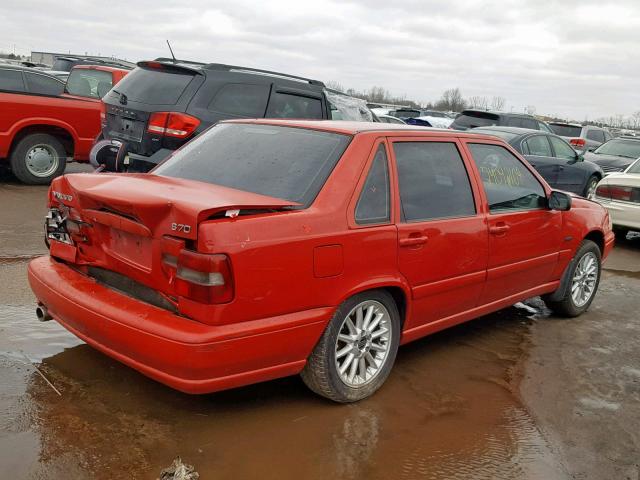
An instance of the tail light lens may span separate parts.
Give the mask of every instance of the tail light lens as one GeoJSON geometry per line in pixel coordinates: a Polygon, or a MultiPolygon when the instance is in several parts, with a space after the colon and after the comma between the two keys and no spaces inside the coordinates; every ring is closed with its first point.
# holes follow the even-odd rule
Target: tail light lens
{"type": "Polygon", "coordinates": [[[100,105],[100,119],[101,129],[104,129],[106,126],[106,105],[101,100],[100,105]]]}
{"type": "Polygon", "coordinates": [[[188,114],[177,112],[153,112],[150,117],[147,129],[150,133],[183,139],[189,137],[197,128],[201,123],[199,119],[188,114]]]}
{"type": "Polygon", "coordinates": [[[201,303],[212,304],[230,302],[233,298],[234,293],[232,273],[229,258],[223,254],[203,254],[182,248],[176,257],[170,254],[163,255],[163,263],[176,269],[175,282],[174,280],[176,294],[201,303]]]}
{"type": "Polygon", "coordinates": [[[585,139],[581,138],[571,138],[569,141],[570,144],[574,147],[580,148],[584,148],[586,144],[586,143],[585,139]]]}
{"type": "Polygon", "coordinates": [[[611,200],[615,200],[631,202],[632,201],[633,189],[632,187],[627,187],[611,185],[600,185],[596,190],[596,196],[606,198],[610,198],[611,200]]]}

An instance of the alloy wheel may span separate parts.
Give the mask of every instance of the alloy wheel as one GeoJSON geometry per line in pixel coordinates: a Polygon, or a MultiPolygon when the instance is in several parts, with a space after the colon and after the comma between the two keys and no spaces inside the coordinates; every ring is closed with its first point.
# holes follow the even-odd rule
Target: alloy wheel
{"type": "Polygon", "coordinates": [[[576,267],[573,278],[571,288],[571,294],[573,302],[577,307],[582,307],[589,301],[594,294],[599,272],[598,260],[596,256],[593,252],[588,252],[580,259],[576,267]]]}

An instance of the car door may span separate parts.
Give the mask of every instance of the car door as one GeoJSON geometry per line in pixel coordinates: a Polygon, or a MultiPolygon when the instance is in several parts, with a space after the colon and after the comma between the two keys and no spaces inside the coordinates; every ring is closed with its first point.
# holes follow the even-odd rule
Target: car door
{"type": "Polygon", "coordinates": [[[413,299],[412,315],[404,329],[437,321],[474,308],[479,300],[485,279],[488,249],[488,237],[484,220],[478,212],[476,201],[479,196],[479,186],[470,179],[467,171],[469,163],[463,157],[459,143],[449,137],[437,137],[421,138],[392,138],[393,165],[397,172],[398,192],[399,199],[395,202],[398,209],[398,257],[399,269],[410,285],[413,299]]]}
{"type": "Polygon", "coordinates": [[[528,294],[535,295],[537,289],[550,281],[557,263],[562,230],[562,213],[547,208],[546,190],[538,179],[520,159],[504,146],[475,140],[466,144],[475,163],[487,200],[485,207],[489,241],[487,280],[479,303],[483,305],[528,294]]]}
{"type": "Polygon", "coordinates": [[[546,135],[532,135],[522,140],[521,146],[521,150],[525,157],[529,162],[549,184],[555,187],[557,183],[558,179],[559,166],[556,158],[554,158],[553,151],[546,135]]]}
{"type": "Polygon", "coordinates": [[[554,151],[554,155],[558,163],[558,174],[557,181],[553,188],[555,188],[580,194],[583,192],[586,180],[587,171],[576,166],[578,158],[576,153],[570,145],[560,138],[555,136],[549,136],[549,140],[554,151]]]}

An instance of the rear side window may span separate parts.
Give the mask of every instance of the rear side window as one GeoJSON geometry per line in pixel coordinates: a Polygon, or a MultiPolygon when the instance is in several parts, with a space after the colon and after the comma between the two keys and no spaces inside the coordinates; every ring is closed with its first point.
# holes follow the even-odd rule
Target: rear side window
{"type": "Polygon", "coordinates": [[[92,98],[101,98],[112,88],[112,74],[106,71],[89,69],[81,69],[77,68],[72,70],[67,80],[66,88],[66,92],[70,94],[80,96],[92,98]]]}
{"type": "Polygon", "coordinates": [[[390,221],[390,204],[389,181],[387,156],[384,145],[380,145],[368,173],[367,178],[356,207],[355,216],[356,223],[363,224],[383,223],[390,221]]]}
{"type": "Polygon", "coordinates": [[[453,122],[452,126],[458,127],[471,128],[487,126],[498,125],[499,121],[499,116],[494,114],[480,112],[476,113],[461,113],[453,122]]]}
{"type": "Polygon", "coordinates": [[[28,90],[31,93],[45,95],[61,95],[64,90],[64,83],[54,78],[43,75],[24,72],[25,74],[28,90]]]}
{"type": "Polygon", "coordinates": [[[468,176],[462,159],[455,144],[446,142],[398,142],[393,145],[396,161],[403,219],[408,222],[451,217],[470,216],[475,214],[475,206],[468,176]]]}
{"type": "Polygon", "coordinates": [[[0,69],[0,90],[9,91],[20,92],[24,92],[25,90],[22,73],[21,71],[0,69]]]}
{"type": "Polygon", "coordinates": [[[595,141],[602,142],[602,144],[605,140],[604,132],[600,130],[589,129],[586,135],[587,139],[593,140],[595,141]]]}
{"type": "Polygon", "coordinates": [[[322,108],[320,99],[290,94],[275,92],[271,97],[267,111],[267,118],[284,118],[307,119],[322,119],[322,108]]]}
{"type": "Polygon", "coordinates": [[[264,117],[269,95],[270,87],[266,85],[238,84],[227,84],[222,87],[208,106],[209,110],[235,116],[239,118],[260,118],[264,117]]]}
{"type": "Polygon", "coordinates": [[[491,213],[513,210],[542,209],[546,204],[546,196],[542,186],[528,169],[513,155],[506,149],[498,145],[480,144],[469,144],[472,155],[480,173],[489,204],[491,213]]]}
{"type": "Polygon", "coordinates": [[[529,138],[525,141],[526,149],[530,155],[540,156],[551,157],[553,156],[551,148],[546,136],[542,135],[538,135],[529,138]]]}
{"type": "Polygon", "coordinates": [[[580,137],[582,131],[582,127],[578,126],[568,125],[550,124],[551,128],[556,135],[567,137],[580,137]]]}
{"type": "Polygon", "coordinates": [[[572,160],[576,158],[576,152],[566,142],[561,139],[557,137],[548,137],[554,149],[556,157],[572,160]]]}
{"type": "Polygon", "coordinates": [[[264,125],[223,123],[215,126],[188,143],[152,172],[156,174],[205,182],[301,203],[305,207],[310,205],[322,187],[352,138],[348,135],[298,128],[264,125]]]}
{"type": "Polygon", "coordinates": [[[119,94],[125,94],[128,101],[133,101],[153,105],[172,105],[176,104],[181,95],[192,80],[194,75],[187,73],[177,73],[159,70],[151,70],[138,67],[124,77],[118,84],[116,89],[119,94]]]}

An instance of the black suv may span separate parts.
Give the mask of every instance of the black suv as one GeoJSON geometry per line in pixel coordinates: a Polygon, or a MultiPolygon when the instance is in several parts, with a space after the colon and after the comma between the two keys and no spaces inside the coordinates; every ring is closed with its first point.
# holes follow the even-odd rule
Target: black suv
{"type": "Polygon", "coordinates": [[[250,68],[213,63],[209,64],[161,58],[152,61],[139,62],[136,68],[119,82],[103,99],[105,110],[102,132],[92,150],[91,160],[94,165],[104,165],[108,171],[146,172],[163,160],[176,149],[218,121],[238,118],[272,118],[374,120],[374,116],[363,101],[326,88],[322,82],[292,75],[250,68]]]}
{"type": "Polygon", "coordinates": [[[470,109],[468,110],[463,110],[455,119],[449,128],[460,130],[466,130],[477,127],[500,126],[504,126],[524,128],[544,131],[548,133],[554,133],[550,127],[543,122],[528,114],[516,113],[509,113],[493,111],[477,110],[470,109]]]}

